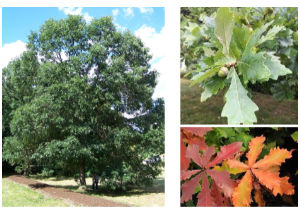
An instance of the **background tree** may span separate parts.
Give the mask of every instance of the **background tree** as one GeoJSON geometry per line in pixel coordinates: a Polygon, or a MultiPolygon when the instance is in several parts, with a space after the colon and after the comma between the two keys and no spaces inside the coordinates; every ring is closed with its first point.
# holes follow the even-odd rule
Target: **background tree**
{"type": "MultiPolygon", "coordinates": [[[[57,20],[50,19],[43,24],[38,32],[31,32],[27,46],[29,52],[35,53],[34,62],[40,57],[41,63],[35,63],[34,84],[26,84],[33,92],[33,97],[10,113],[12,117],[10,124],[12,136],[6,138],[4,146],[4,157],[12,162],[26,164],[33,160],[46,165],[56,165],[56,167],[70,167],[73,174],[80,172],[80,184],[85,185],[86,164],[91,164],[101,171],[101,178],[112,188],[125,187],[126,183],[140,183],[151,184],[152,180],[160,173],[159,168],[162,164],[145,164],[141,162],[149,157],[164,153],[164,121],[154,118],[163,119],[163,116],[154,114],[163,114],[164,108],[163,100],[158,100],[154,103],[151,98],[156,85],[157,71],[150,71],[150,60],[149,49],[145,47],[141,40],[127,31],[123,33],[117,31],[110,16],[92,20],[90,24],[86,23],[82,16],[71,16],[65,19],[57,20]],[[14,143],[22,147],[22,152],[13,148],[14,143]],[[28,158],[24,162],[24,150],[29,151],[28,158]],[[134,114],[137,118],[128,118],[134,114]],[[158,127],[149,127],[158,123],[158,127]],[[157,104],[161,106],[157,111],[157,104]]],[[[19,60],[29,64],[30,59],[22,58],[19,60]]],[[[8,76],[13,73],[7,71],[8,76]]],[[[7,86],[4,81],[3,87],[7,86]]]]}

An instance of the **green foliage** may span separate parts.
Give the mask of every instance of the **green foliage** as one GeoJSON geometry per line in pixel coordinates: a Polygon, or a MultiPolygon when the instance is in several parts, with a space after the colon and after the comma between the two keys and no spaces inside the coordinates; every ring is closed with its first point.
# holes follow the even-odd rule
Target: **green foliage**
{"type": "Polygon", "coordinates": [[[125,188],[126,184],[133,183],[150,185],[154,178],[159,175],[163,163],[151,164],[142,164],[144,160],[155,155],[161,155],[164,151],[164,99],[151,100],[157,81],[157,71],[149,71],[150,61],[149,49],[145,47],[141,40],[128,31],[122,33],[117,31],[110,16],[92,20],[90,24],[86,23],[83,17],[71,15],[67,18],[58,20],[50,19],[41,26],[38,32],[31,32],[27,46],[28,50],[20,58],[13,61],[3,70],[2,87],[5,105],[3,109],[5,116],[3,125],[8,131],[4,140],[3,153],[3,158],[11,162],[27,166],[33,161],[61,170],[61,174],[76,175],[82,169],[81,181],[84,185],[85,167],[88,171],[99,170],[101,180],[112,188],[125,188]]]}
{"type": "Polygon", "coordinates": [[[238,141],[243,143],[241,151],[245,151],[249,150],[248,145],[252,138],[263,135],[267,136],[266,139],[264,149],[263,147],[262,152],[258,158],[262,158],[269,153],[270,149],[276,146],[282,147],[284,144],[286,139],[292,135],[296,137],[297,131],[295,131],[295,128],[259,128],[237,127],[233,128],[219,127],[215,127],[212,131],[208,131],[205,136],[205,140],[208,145],[212,145],[216,147],[217,151],[219,150],[221,146],[227,145],[238,141]]]}
{"type": "Polygon", "coordinates": [[[253,138],[250,134],[249,136],[250,129],[248,128],[223,128],[219,127],[221,128],[213,128],[213,130],[207,132],[205,138],[206,142],[208,145],[212,145],[214,146],[219,150],[221,146],[227,145],[238,141],[243,143],[241,150],[244,151],[248,148],[249,141],[253,138]]]}
{"type": "Polygon", "coordinates": [[[292,137],[294,141],[298,142],[298,131],[294,132],[291,136],[292,137]]]}
{"type": "Polygon", "coordinates": [[[297,39],[293,40],[290,35],[295,31],[294,37],[297,38],[297,8],[217,8],[213,9],[209,8],[182,8],[181,13],[181,58],[182,70],[186,72],[185,76],[192,75],[192,85],[198,84],[205,89],[201,96],[201,101],[205,101],[213,95],[217,94],[219,90],[229,87],[225,96],[226,103],[222,112],[222,116],[227,118],[229,124],[251,124],[257,122],[255,112],[259,109],[251,99],[251,89],[261,86],[260,91],[266,90],[263,87],[269,82],[268,92],[278,99],[289,98],[295,98],[297,95],[296,91],[297,79],[297,39]],[[227,79],[218,79],[226,76],[220,72],[217,74],[221,67],[230,69],[227,79]],[[236,99],[231,97],[236,95],[236,99]],[[290,60],[286,61],[287,56],[290,60]]]}

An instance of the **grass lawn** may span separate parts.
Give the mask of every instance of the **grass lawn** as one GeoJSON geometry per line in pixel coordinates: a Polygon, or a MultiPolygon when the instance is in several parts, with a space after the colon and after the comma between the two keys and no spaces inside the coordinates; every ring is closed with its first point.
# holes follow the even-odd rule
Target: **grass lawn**
{"type": "MultiPolygon", "coordinates": [[[[215,95],[210,98],[205,102],[200,102],[201,93],[204,92],[202,88],[197,87],[197,85],[190,87],[189,88],[190,80],[185,79],[181,78],[181,124],[227,124],[227,118],[221,117],[221,112],[225,103],[223,99],[225,91],[219,91],[217,95],[215,95]]],[[[270,95],[260,94],[262,93],[253,92],[252,95],[253,95],[252,99],[258,106],[260,110],[255,113],[258,120],[258,124],[298,124],[298,100],[285,100],[280,102],[275,99],[270,95]]]]}
{"type": "Polygon", "coordinates": [[[41,194],[27,188],[19,184],[16,184],[2,178],[2,207],[66,207],[70,206],[66,204],[61,201],[62,200],[56,199],[46,198],[41,194]]]}
{"type": "Polygon", "coordinates": [[[127,191],[110,191],[106,189],[102,184],[98,185],[98,191],[92,191],[92,178],[86,178],[86,182],[87,184],[88,190],[84,191],[82,190],[78,190],[78,186],[73,178],[56,179],[55,177],[49,177],[45,178],[38,175],[31,175],[30,179],[31,179],[54,186],[63,188],[71,190],[77,192],[89,195],[101,197],[110,200],[117,202],[134,206],[147,207],[164,207],[165,203],[165,172],[163,171],[161,175],[154,181],[154,185],[151,187],[133,186],[129,187],[127,191]]]}

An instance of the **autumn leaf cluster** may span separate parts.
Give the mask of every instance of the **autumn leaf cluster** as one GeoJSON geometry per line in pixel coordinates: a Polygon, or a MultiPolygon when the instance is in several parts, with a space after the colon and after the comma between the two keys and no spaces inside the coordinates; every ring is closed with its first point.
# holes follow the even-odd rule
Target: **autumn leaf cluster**
{"type": "Polygon", "coordinates": [[[293,156],[291,151],[274,147],[262,160],[257,160],[264,146],[265,137],[263,136],[253,138],[249,144],[249,150],[246,154],[246,162],[241,162],[240,157],[245,154],[241,150],[242,142],[236,142],[220,147],[220,150],[217,154],[215,146],[208,146],[205,142],[204,135],[212,128],[181,128],[181,203],[188,202],[193,200],[193,195],[197,194],[197,206],[250,206],[253,197],[258,206],[265,206],[265,202],[261,190],[262,188],[275,196],[284,194],[289,195],[293,195],[295,191],[293,185],[289,183],[289,177],[280,177],[280,165],[293,156]],[[240,180],[231,179],[230,174],[236,175],[240,173],[245,173],[240,180]],[[254,195],[251,194],[254,189],[254,195]]]}

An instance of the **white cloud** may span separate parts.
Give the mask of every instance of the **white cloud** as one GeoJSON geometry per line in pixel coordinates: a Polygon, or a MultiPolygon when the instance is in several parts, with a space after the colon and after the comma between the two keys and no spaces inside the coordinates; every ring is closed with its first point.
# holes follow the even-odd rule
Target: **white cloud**
{"type": "Polygon", "coordinates": [[[166,31],[164,26],[160,32],[156,32],[155,28],[149,27],[145,25],[144,25],[134,32],[135,35],[141,38],[142,41],[144,42],[145,46],[150,48],[150,52],[149,53],[153,55],[152,61],[149,61],[152,63],[151,68],[152,69],[156,69],[159,73],[160,75],[158,79],[158,83],[155,89],[155,91],[152,97],[154,99],[158,98],[159,97],[164,97],[165,86],[166,78],[166,73],[168,69],[168,68],[165,56],[166,56],[166,49],[165,45],[166,37],[166,31]]]}
{"type": "Polygon", "coordinates": [[[162,57],[166,55],[166,50],[165,43],[166,31],[164,26],[160,32],[156,32],[155,28],[149,27],[145,25],[144,25],[133,33],[135,34],[135,35],[141,38],[145,45],[150,48],[150,54],[154,55],[153,56],[153,60],[155,60],[155,58],[162,57]]]}
{"type": "Polygon", "coordinates": [[[165,97],[165,89],[166,79],[167,73],[169,69],[168,68],[166,57],[162,57],[157,63],[153,64],[152,63],[151,69],[156,69],[159,73],[160,75],[158,79],[158,83],[156,87],[155,88],[154,93],[152,97],[154,99],[162,97],[165,97]]]}
{"type": "Polygon", "coordinates": [[[114,17],[118,16],[119,12],[119,9],[116,9],[112,10],[112,12],[114,17]]]}
{"type": "Polygon", "coordinates": [[[125,14],[125,18],[130,18],[134,17],[133,9],[134,8],[130,7],[126,9],[124,7],[123,11],[125,14]]]}
{"type": "Polygon", "coordinates": [[[119,24],[115,23],[115,25],[117,29],[118,30],[122,32],[123,32],[128,28],[120,26],[119,24]]]}
{"type": "Polygon", "coordinates": [[[1,66],[1,69],[7,66],[11,60],[17,58],[15,57],[19,57],[25,50],[26,52],[26,43],[23,43],[23,42],[19,40],[13,43],[7,44],[5,44],[2,48],[1,66]]]}
{"type": "Polygon", "coordinates": [[[59,10],[63,11],[65,15],[82,15],[86,21],[87,22],[89,23],[92,19],[92,18],[87,12],[83,13],[82,12],[82,7],[78,7],[76,10],[75,7],[59,7],[59,10]]]}
{"type": "Polygon", "coordinates": [[[147,13],[152,14],[154,12],[153,9],[154,8],[148,7],[137,7],[139,8],[141,13],[147,13]]]}

